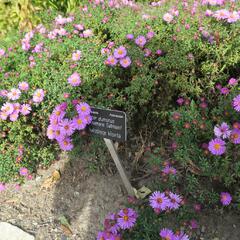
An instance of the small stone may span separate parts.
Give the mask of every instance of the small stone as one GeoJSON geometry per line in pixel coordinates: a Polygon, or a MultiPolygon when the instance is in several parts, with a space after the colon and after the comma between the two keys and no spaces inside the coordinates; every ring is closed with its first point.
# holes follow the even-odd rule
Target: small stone
{"type": "Polygon", "coordinates": [[[0,222],[0,231],[1,235],[0,236],[0,240],[34,240],[35,238],[35,237],[25,232],[21,229],[13,225],[6,222],[0,222]]]}
{"type": "Polygon", "coordinates": [[[206,229],[205,226],[202,226],[201,228],[201,232],[204,233],[206,229]]]}

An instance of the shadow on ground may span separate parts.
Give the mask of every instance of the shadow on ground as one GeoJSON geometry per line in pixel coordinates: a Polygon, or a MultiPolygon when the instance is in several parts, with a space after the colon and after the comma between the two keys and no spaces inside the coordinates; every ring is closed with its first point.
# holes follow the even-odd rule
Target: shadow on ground
{"type": "Polygon", "coordinates": [[[103,220],[107,213],[118,210],[124,202],[124,193],[121,181],[118,174],[109,176],[97,174],[93,174],[89,176],[88,172],[85,167],[84,159],[73,159],[69,160],[65,155],[66,160],[63,169],[61,169],[61,178],[55,188],[53,203],[53,210],[57,220],[61,216],[65,216],[70,222],[73,234],[69,239],[86,240],[91,240],[96,239],[96,232],[102,227],[103,220]]]}

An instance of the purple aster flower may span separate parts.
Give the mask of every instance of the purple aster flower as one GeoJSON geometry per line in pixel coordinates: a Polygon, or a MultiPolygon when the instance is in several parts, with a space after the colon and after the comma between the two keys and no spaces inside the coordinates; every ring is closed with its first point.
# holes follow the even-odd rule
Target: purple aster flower
{"type": "Polygon", "coordinates": [[[153,209],[166,210],[170,203],[170,202],[168,198],[169,197],[166,197],[165,193],[162,193],[158,191],[153,192],[149,199],[150,203],[150,205],[153,209]]]}
{"type": "Polygon", "coordinates": [[[173,238],[173,240],[189,240],[189,236],[185,234],[185,233],[181,231],[179,234],[175,234],[173,238]]]}
{"type": "Polygon", "coordinates": [[[232,200],[232,199],[231,195],[227,192],[222,192],[220,198],[222,199],[220,199],[222,204],[225,206],[230,204],[232,200]]]}
{"type": "Polygon", "coordinates": [[[236,86],[238,84],[238,80],[234,78],[230,78],[228,82],[229,85],[232,86],[236,86]]]}
{"type": "Polygon", "coordinates": [[[224,154],[226,149],[225,144],[225,143],[222,139],[216,138],[214,139],[212,139],[209,143],[209,144],[208,148],[210,152],[214,155],[220,155],[224,154]]]}
{"type": "Polygon", "coordinates": [[[51,118],[55,118],[59,121],[63,119],[66,113],[65,111],[61,109],[61,106],[57,106],[57,108],[56,106],[50,117],[51,118]]]}
{"type": "Polygon", "coordinates": [[[175,175],[176,173],[176,169],[175,168],[168,165],[164,167],[162,171],[163,173],[169,175],[167,174],[171,174],[175,175]]]}
{"type": "Polygon", "coordinates": [[[70,85],[76,87],[74,86],[79,86],[81,84],[81,80],[80,75],[76,72],[75,72],[68,78],[68,82],[70,85]]]}
{"type": "Polygon", "coordinates": [[[5,103],[1,108],[1,111],[6,113],[7,115],[7,116],[13,113],[14,109],[14,105],[11,103],[7,103],[9,102],[5,103]]]}
{"type": "Polygon", "coordinates": [[[87,116],[84,116],[85,119],[88,125],[89,124],[92,122],[92,116],[90,115],[86,115],[87,116]]]}
{"type": "Polygon", "coordinates": [[[91,111],[91,109],[89,105],[85,102],[81,102],[81,103],[76,105],[76,109],[79,115],[81,116],[85,116],[90,115],[91,111]]]}
{"type": "Polygon", "coordinates": [[[133,40],[134,39],[134,35],[132,34],[127,34],[126,37],[128,40],[133,40]]]}
{"type": "Polygon", "coordinates": [[[231,141],[235,144],[240,144],[240,130],[238,129],[233,129],[230,136],[231,141]]]}
{"type": "Polygon", "coordinates": [[[61,131],[63,135],[70,136],[74,133],[75,129],[75,125],[72,123],[74,122],[68,119],[64,119],[62,120],[61,120],[59,124],[61,131]]]}
{"type": "Polygon", "coordinates": [[[130,229],[135,225],[137,217],[137,213],[132,209],[130,208],[126,208],[121,210],[118,212],[117,222],[120,228],[124,230],[126,229],[130,229]]]}
{"type": "Polygon", "coordinates": [[[230,131],[228,124],[224,122],[219,126],[220,125],[218,125],[214,127],[214,132],[216,137],[220,138],[221,136],[224,139],[229,137],[231,133],[231,129],[230,131]]]}
{"type": "Polygon", "coordinates": [[[107,65],[114,66],[118,63],[118,60],[113,56],[111,55],[107,58],[106,63],[107,65]]]}
{"type": "Polygon", "coordinates": [[[19,171],[20,175],[23,176],[27,176],[28,174],[28,169],[24,167],[21,167],[19,171]]]}
{"type": "Polygon", "coordinates": [[[184,101],[184,99],[182,98],[178,98],[176,102],[180,105],[183,105],[184,101]]]}
{"type": "Polygon", "coordinates": [[[228,95],[230,91],[227,87],[223,87],[222,89],[221,87],[221,94],[226,95],[228,95]]]}
{"type": "Polygon", "coordinates": [[[110,215],[109,213],[105,219],[104,224],[105,230],[114,234],[117,234],[120,229],[120,227],[117,222],[117,215],[112,213],[110,213],[110,215]]]}
{"type": "Polygon", "coordinates": [[[124,46],[120,46],[120,47],[114,50],[114,56],[116,59],[120,59],[125,57],[127,55],[127,51],[125,47],[124,46]]]}
{"type": "Polygon", "coordinates": [[[0,49],[0,58],[4,56],[5,54],[5,50],[4,49],[0,49]]]}
{"type": "Polygon", "coordinates": [[[54,137],[58,142],[62,142],[64,140],[65,136],[63,133],[61,128],[60,127],[56,128],[54,128],[52,127],[54,131],[54,137]]]}
{"type": "Polygon", "coordinates": [[[19,89],[16,89],[14,88],[12,89],[8,92],[7,97],[11,100],[16,100],[20,98],[21,92],[19,89]]]}
{"type": "Polygon", "coordinates": [[[139,36],[135,39],[136,46],[137,44],[139,47],[143,47],[146,43],[147,41],[145,37],[141,35],[139,36]]]}
{"type": "Polygon", "coordinates": [[[32,110],[30,105],[28,104],[23,104],[21,107],[21,111],[20,109],[21,114],[25,116],[29,114],[31,111],[32,110]]]}
{"type": "Polygon", "coordinates": [[[190,225],[191,229],[197,229],[199,227],[197,221],[194,219],[193,218],[190,222],[190,225]]]}
{"type": "Polygon", "coordinates": [[[19,89],[22,91],[28,91],[29,87],[29,84],[26,82],[20,82],[18,85],[19,89]]]}
{"type": "Polygon", "coordinates": [[[34,92],[33,97],[33,102],[37,103],[41,103],[43,101],[45,94],[43,89],[38,89],[34,92]]]}
{"type": "Polygon", "coordinates": [[[73,147],[72,140],[69,138],[64,138],[63,140],[59,141],[59,145],[62,150],[65,151],[69,151],[73,149],[73,147]]]}
{"type": "Polygon", "coordinates": [[[154,37],[155,33],[153,31],[149,31],[151,32],[148,32],[146,36],[148,40],[149,39],[152,39],[154,37]]]}
{"type": "Polygon", "coordinates": [[[76,117],[73,119],[73,123],[74,129],[81,130],[85,128],[87,124],[87,122],[84,116],[79,116],[77,117],[76,117]]]}
{"type": "Polygon", "coordinates": [[[126,57],[122,59],[120,59],[120,65],[124,68],[126,68],[130,66],[131,65],[131,61],[130,57],[126,56],[128,57],[126,57]]]}
{"type": "Polygon", "coordinates": [[[180,195],[170,192],[169,195],[170,204],[167,206],[171,209],[174,209],[175,210],[179,208],[182,200],[182,197],[180,195]]]}
{"type": "Polygon", "coordinates": [[[227,22],[229,23],[233,23],[239,20],[240,18],[240,14],[236,11],[232,11],[234,12],[230,12],[228,16],[227,22]]]}
{"type": "Polygon", "coordinates": [[[0,194],[1,192],[6,190],[6,187],[4,183],[0,182],[0,194]]]}
{"type": "Polygon", "coordinates": [[[240,112],[240,95],[238,95],[233,99],[232,104],[234,108],[237,112],[240,112]]]}
{"type": "Polygon", "coordinates": [[[174,234],[172,230],[171,229],[163,228],[160,232],[159,234],[162,239],[163,240],[173,240],[174,234]]]}

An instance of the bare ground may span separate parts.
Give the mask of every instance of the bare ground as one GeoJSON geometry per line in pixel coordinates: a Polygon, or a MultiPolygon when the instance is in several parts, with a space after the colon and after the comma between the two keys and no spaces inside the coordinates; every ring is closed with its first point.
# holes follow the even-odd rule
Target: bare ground
{"type": "Polygon", "coordinates": [[[5,221],[18,226],[24,230],[35,235],[37,240],[56,240],[65,239],[68,235],[68,239],[87,240],[91,240],[96,239],[96,234],[99,229],[106,214],[120,208],[124,198],[124,193],[122,188],[120,179],[118,175],[110,176],[98,175],[88,176],[81,160],[71,162],[65,157],[51,166],[49,170],[40,170],[35,180],[29,181],[21,187],[20,191],[9,189],[1,194],[0,203],[0,221],[5,221]],[[49,178],[56,169],[60,169],[61,177],[56,183],[51,186],[47,187],[49,178]],[[59,218],[64,216],[70,223],[70,227],[72,234],[60,224],[59,218]]]}

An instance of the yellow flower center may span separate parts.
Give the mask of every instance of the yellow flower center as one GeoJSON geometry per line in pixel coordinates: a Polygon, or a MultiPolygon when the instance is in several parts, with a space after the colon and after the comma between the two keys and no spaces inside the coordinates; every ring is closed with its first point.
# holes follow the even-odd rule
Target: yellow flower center
{"type": "Polygon", "coordinates": [[[87,110],[86,106],[82,106],[81,109],[82,111],[86,111],[87,110]]]}
{"type": "Polygon", "coordinates": [[[162,198],[157,198],[157,202],[160,204],[163,202],[162,198]]]}
{"type": "Polygon", "coordinates": [[[82,124],[82,120],[80,119],[78,119],[77,122],[80,126],[82,124]]]}
{"type": "Polygon", "coordinates": [[[123,219],[124,221],[128,221],[129,217],[128,216],[124,216],[123,219]]]}
{"type": "Polygon", "coordinates": [[[217,144],[214,144],[214,148],[215,150],[219,150],[221,146],[219,143],[215,143],[217,144]]]}

